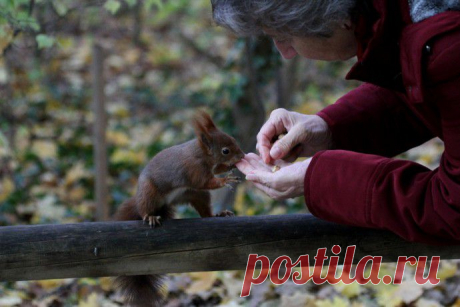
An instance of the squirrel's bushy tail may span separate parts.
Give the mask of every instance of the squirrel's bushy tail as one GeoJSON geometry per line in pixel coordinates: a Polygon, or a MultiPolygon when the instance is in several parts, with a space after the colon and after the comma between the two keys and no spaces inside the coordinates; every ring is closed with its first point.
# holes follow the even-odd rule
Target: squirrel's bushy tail
{"type": "Polygon", "coordinates": [[[135,276],[120,276],[115,278],[114,282],[115,286],[123,296],[127,305],[139,307],[155,306],[162,306],[163,299],[163,295],[161,290],[162,286],[162,275],[137,275],[135,276]]]}
{"type": "MultiPolygon", "coordinates": [[[[162,291],[162,285],[163,275],[137,275],[133,276],[119,276],[114,279],[114,285],[120,292],[125,299],[125,303],[130,306],[140,307],[161,306],[164,299],[162,291]]],[[[120,207],[114,217],[114,219],[119,221],[130,220],[140,220],[142,219],[137,211],[135,198],[133,197],[124,202],[120,207]]],[[[166,220],[174,217],[174,210],[172,206],[164,206],[156,213],[166,220]]]]}

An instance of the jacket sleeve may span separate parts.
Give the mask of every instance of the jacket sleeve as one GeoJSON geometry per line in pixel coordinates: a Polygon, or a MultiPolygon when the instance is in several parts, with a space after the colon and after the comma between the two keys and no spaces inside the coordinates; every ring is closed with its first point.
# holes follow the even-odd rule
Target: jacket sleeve
{"type": "MultiPolygon", "coordinates": [[[[460,51],[460,39],[453,42],[454,48],[445,48],[441,56],[430,60],[426,67],[426,79],[429,83],[426,89],[431,101],[436,104],[439,114],[445,148],[439,167],[433,171],[413,162],[388,158],[370,154],[365,154],[344,150],[330,150],[317,153],[313,158],[305,176],[305,199],[310,210],[314,215],[327,220],[350,225],[386,229],[394,232],[407,240],[437,244],[460,243],[460,51]]],[[[348,149],[365,149],[370,152],[380,153],[384,152],[375,145],[366,148],[361,142],[343,141],[342,145],[348,149]]],[[[359,132],[356,127],[349,129],[346,124],[344,128],[348,133],[355,132],[361,137],[371,138],[368,131],[359,132]]],[[[376,126],[362,119],[358,125],[364,130],[368,129],[374,131],[376,126]]],[[[334,126],[343,125],[338,114],[332,121],[334,126]]],[[[354,117],[357,107],[342,106],[346,109],[351,108],[354,117]]],[[[383,114],[391,115],[382,109],[383,114]]]]}
{"type": "Polygon", "coordinates": [[[402,95],[393,91],[370,84],[365,83],[341,98],[334,104],[325,108],[317,114],[327,122],[332,133],[334,148],[348,150],[357,152],[375,154],[390,157],[397,155],[434,137],[432,134],[407,106],[403,99],[402,95]]]}

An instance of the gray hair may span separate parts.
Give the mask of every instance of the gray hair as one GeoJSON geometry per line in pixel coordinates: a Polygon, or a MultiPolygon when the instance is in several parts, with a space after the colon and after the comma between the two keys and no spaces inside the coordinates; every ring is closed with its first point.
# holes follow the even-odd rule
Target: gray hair
{"type": "Polygon", "coordinates": [[[216,23],[232,31],[238,35],[244,36],[261,34],[263,28],[271,29],[278,33],[297,36],[318,36],[327,37],[331,36],[335,28],[343,21],[351,18],[354,11],[360,1],[356,0],[211,0],[213,11],[213,18],[216,23]]]}

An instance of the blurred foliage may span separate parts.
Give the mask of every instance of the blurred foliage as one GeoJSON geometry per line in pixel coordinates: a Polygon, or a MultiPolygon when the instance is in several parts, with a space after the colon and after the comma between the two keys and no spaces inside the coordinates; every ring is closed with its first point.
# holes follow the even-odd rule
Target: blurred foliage
{"type": "MultiPolygon", "coordinates": [[[[92,88],[91,70],[92,46],[96,41],[106,50],[104,67],[106,103],[109,117],[107,130],[111,202],[114,208],[135,191],[137,175],[148,159],[164,148],[192,138],[193,134],[188,122],[195,108],[205,106],[211,111],[219,126],[233,135],[239,127],[235,127],[232,109],[247,87],[250,79],[241,60],[247,51],[248,40],[235,38],[211,23],[209,1],[113,1],[7,1],[1,0],[1,35],[12,32],[2,44],[3,55],[0,59],[1,120],[0,141],[0,156],[2,160],[0,196],[3,224],[54,222],[75,222],[94,219],[93,191],[92,124],[94,117],[91,110],[92,88]],[[61,216],[43,218],[38,209],[42,200],[52,201],[53,205],[65,208],[61,216]]],[[[295,95],[290,104],[296,110],[311,113],[332,102],[346,89],[344,82],[335,80],[347,70],[350,64],[297,61],[295,95]]],[[[256,50],[252,61],[255,68],[264,72],[258,80],[261,95],[267,111],[277,108],[275,84],[280,76],[280,66],[287,64],[272,50],[256,50]],[[256,56],[260,53],[269,56],[256,56]]],[[[250,214],[296,212],[304,209],[303,200],[286,201],[281,206],[243,185],[237,192],[244,191],[244,202],[236,206],[239,214],[250,214]]]]}
{"type": "MultiPolygon", "coordinates": [[[[137,176],[149,159],[164,148],[190,139],[194,136],[189,121],[196,107],[206,107],[221,128],[234,135],[241,127],[235,126],[235,104],[245,93],[250,81],[244,62],[248,49],[254,47],[252,62],[255,68],[264,72],[256,82],[266,114],[280,105],[304,113],[315,113],[358,84],[342,80],[352,63],[330,63],[302,60],[285,62],[272,50],[257,50],[258,39],[238,39],[212,24],[209,0],[186,1],[136,0],[0,0],[0,155],[0,225],[83,222],[95,220],[92,126],[95,119],[91,110],[92,90],[91,60],[93,43],[97,42],[105,51],[104,72],[108,124],[107,128],[110,202],[113,209],[135,192],[137,176]]],[[[255,287],[249,299],[239,299],[242,280],[241,272],[182,274],[170,276],[168,280],[170,305],[277,306],[319,306],[352,306],[385,305],[387,301],[424,306],[437,306],[432,302],[441,297],[448,303],[456,302],[457,297],[450,294],[451,280],[459,280],[455,263],[445,262],[446,274],[440,286],[411,291],[419,295],[409,298],[405,297],[407,289],[393,286],[314,286],[296,287],[289,285],[274,287],[268,282],[255,287]]],[[[120,298],[113,290],[108,279],[82,279],[76,280],[0,283],[0,306],[119,306],[120,298]]],[[[244,182],[236,188],[234,210],[237,215],[303,213],[307,210],[302,198],[279,202],[274,201],[244,182]]],[[[432,167],[436,166],[443,146],[437,139],[411,151],[402,156],[432,167]]],[[[198,216],[189,207],[180,206],[179,217],[198,216]]]]}

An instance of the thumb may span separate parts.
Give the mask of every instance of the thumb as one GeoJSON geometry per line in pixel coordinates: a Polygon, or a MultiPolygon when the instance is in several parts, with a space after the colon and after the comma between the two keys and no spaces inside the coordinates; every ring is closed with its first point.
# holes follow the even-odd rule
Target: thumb
{"type": "Polygon", "coordinates": [[[300,131],[294,127],[294,128],[289,131],[281,140],[276,141],[270,151],[270,156],[275,160],[283,158],[285,156],[298,144],[299,140],[300,131]]]}

